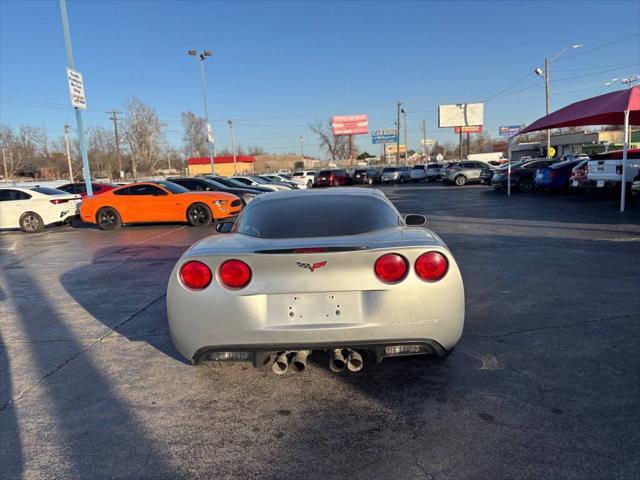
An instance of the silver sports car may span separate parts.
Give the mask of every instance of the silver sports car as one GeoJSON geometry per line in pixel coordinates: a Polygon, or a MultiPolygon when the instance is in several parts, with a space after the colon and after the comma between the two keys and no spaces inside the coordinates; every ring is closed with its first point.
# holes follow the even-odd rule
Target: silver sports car
{"type": "Polygon", "coordinates": [[[425,217],[410,214],[403,218],[381,191],[371,189],[343,188],[334,190],[284,191],[256,197],[244,210],[235,223],[219,223],[216,228],[221,233],[199,241],[183,254],[171,274],[167,295],[168,320],[173,340],[179,351],[194,363],[205,361],[251,361],[256,367],[271,362],[273,372],[302,371],[311,351],[327,350],[332,371],[362,370],[365,360],[379,362],[385,357],[422,354],[446,356],[461,337],[465,313],[464,290],[460,272],[451,252],[436,234],[424,227],[425,217]]]}

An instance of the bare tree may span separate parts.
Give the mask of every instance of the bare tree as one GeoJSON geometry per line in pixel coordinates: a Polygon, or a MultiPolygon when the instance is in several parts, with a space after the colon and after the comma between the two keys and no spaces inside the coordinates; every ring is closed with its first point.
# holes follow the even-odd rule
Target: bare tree
{"type": "Polygon", "coordinates": [[[130,151],[131,171],[133,178],[137,178],[139,170],[144,173],[151,173],[159,163],[161,155],[161,149],[165,142],[162,132],[164,125],[157,116],[154,109],[134,97],[127,101],[126,110],[123,128],[124,137],[130,151]]]}
{"type": "Polygon", "coordinates": [[[205,119],[196,115],[190,111],[181,113],[182,122],[184,127],[183,142],[183,151],[186,157],[201,157],[208,156],[207,129],[205,119]]]}
{"type": "Polygon", "coordinates": [[[109,128],[92,126],[88,128],[88,157],[90,162],[93,175],[111,178],[114,172],[114,166],[112,161],[115,156],[115,138],[113,130],[109,128]]]}
{"type": "Polygon", "coordinates": [[[21,126],[15,131],[8,125],[0,125],[0,148],[4,149],[6,158],[8,175],[13,176],[19,173],[31,162],[38,157],[48,157],[47,135],[45,130],[37,127],[25,126],[21,126]]]}
{"type": "MultiPolygon", "coordinates": [[[[320,142],[320,148],[327,153],[331,160],[335,161],[336,160],[348,158],[349,154],[349,141],[348,136],[334,136],[331,130],[331,126],[317,120],[315,123],[310,125],[309,128],[318,135],[320,142]]],[[[355,157],[358,153],[354,144],[352,153],[355,157]]]]}

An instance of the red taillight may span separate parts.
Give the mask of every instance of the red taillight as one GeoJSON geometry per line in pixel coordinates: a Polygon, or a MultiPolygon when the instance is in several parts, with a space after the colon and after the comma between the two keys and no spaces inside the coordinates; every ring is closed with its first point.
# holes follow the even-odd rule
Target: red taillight
{"type": "Polygon", "coordinates": [[[415,269],[416,273],[422,280],[431,282],[440,280],[444,277],[448,270],[448,261],[445,256],[438,252],[433,251],[422,254],[415,262],[415,269]]]}
{"type": "Polygon", "coordinates": [[[54,199],[49,201],[51,202],[49,203],[56,204],[54,205],[65,203],[69,201],[69,199],[54,199]]]}
{"type": "Polygon", "coordinates": [[[250,282],[252,275],[250,267],[242,261],[233,259],[225,261],[220,267],[219,272],[219,278],[221,283],[229,288],[239,289],[245,287],[250,282]]]}
{"type": "Polygon", "coordinates": [[[401,281],[406,276],[408,268],[408,263],[406,259],[400,255],[392,253],[386,254],[378,258],[375,263],[374,270],[378,278],[383,281],[389,283],[395,283],[401,281]]]}
{"type": "Polygon", "coordinates": [[[189,261],[182,266],[180,270],[180,277],[184,285],[189,288],[198,290],[206,287],[210,284],[212,277],[212,273],[208,266],[201,262],[197,261],[189,261]]]}

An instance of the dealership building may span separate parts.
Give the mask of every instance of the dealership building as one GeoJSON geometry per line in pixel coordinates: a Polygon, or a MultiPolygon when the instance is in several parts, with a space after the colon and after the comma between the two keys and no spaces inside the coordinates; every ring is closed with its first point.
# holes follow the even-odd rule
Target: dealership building
{"type": "MultiPolygon", "coordinates": [[[[242,174],[253,173],[256,160],[253,156],[237,155],[234,162],[234,156],[216,156],[214,160],[215,175],[232,176],[235,174],[242,174]]],[[[212,174],[211,162],[209,157],[192,157],[187,160],[188,171],[190,176],[203,175],[208,175],[212,174]]]]}

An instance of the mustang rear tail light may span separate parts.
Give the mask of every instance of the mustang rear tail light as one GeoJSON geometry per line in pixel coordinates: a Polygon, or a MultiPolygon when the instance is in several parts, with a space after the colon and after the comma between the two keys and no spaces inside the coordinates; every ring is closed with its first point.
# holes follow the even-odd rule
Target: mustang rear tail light
{"type": "Polygon", "coordinates": [[[210,284],[212,277],[212,273],[208,266],[201,262],[197,261],[188,261],[180,268],[180,278],[183,284],[189,288],[196,290],[204,289],[210,284]]]}
{"type": "Polygon", "coordinates": [[[408,270],[408,262],[403,256],[394,253],[390,253],[382,256],[377,259],[374,266],[374,270],[378,278],[384,282],[389,283],[396,283],[404,279],[408,270]]]}
{"type": "Polygon", "coordinates": [[[69,199],[52,199],[54,200],[50,200],[50,204],[51,203],[56,205],[69,202],[69,199]]]}
{"type": "Polygon", "coordinates": [[[239,289],[245,287],[250,281],[252,277],[252,273],[250,268],[247,264],[239,260],[234,259],[225,261],[220,267],[218,274],[220,282],[226,287],[234,289],[239,289]]]}
{"type": "Polygon", "coordinates": [[[432,251],[423,254],[415,261],[415,269],[416,273],[423,281],[434,282],[440,280],[446,275],[449,266],[448,261],[445,256],[438,252],[432,251]]]}

